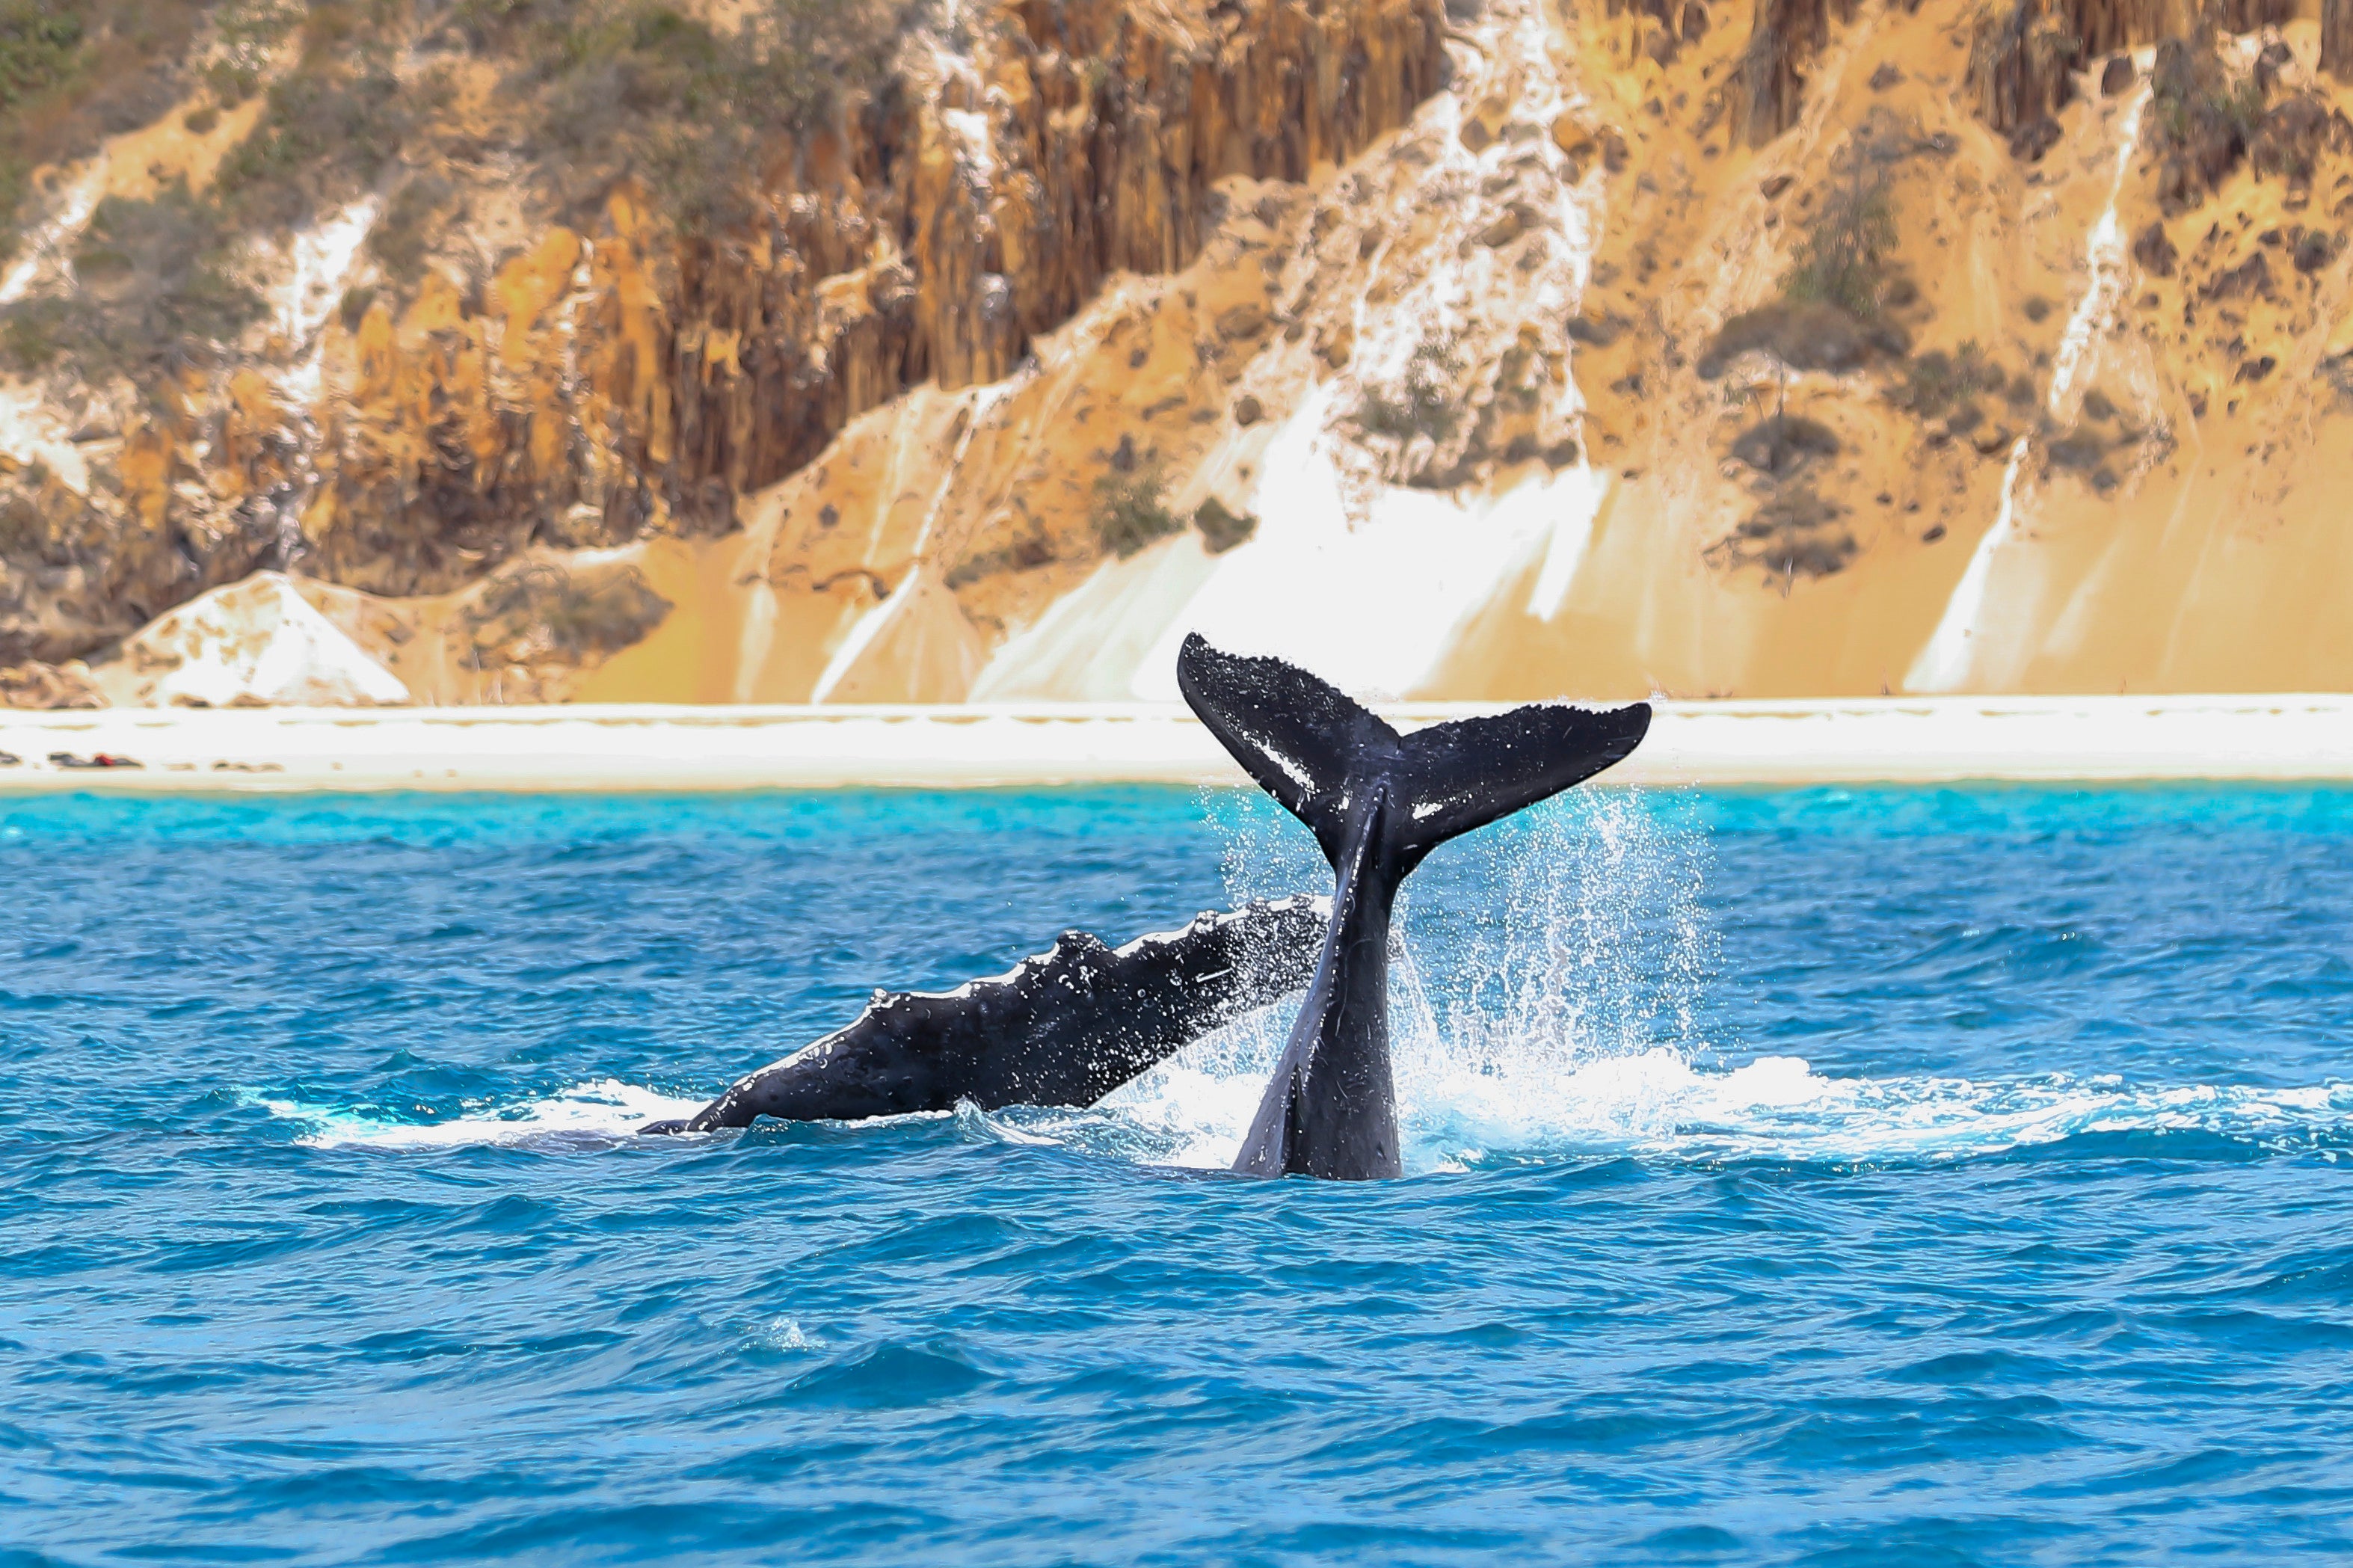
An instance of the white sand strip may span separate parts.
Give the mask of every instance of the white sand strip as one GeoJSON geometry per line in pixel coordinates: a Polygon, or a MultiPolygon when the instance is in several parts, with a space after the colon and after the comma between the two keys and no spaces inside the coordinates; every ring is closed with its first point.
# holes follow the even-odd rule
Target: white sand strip
{"type": "MultiPolygon", "coordinates": [[[[1182,707],[1136,704],[1029,704],[932,708],[610,706],[462,709],[111,710],[71,712],[0,711],[0,791],[594,790],[1031,785],[1091,782],[1241,783],[1241,774],[1182,707]],[[139,767],[69,767],[52,755],[88,760],[100,753],[138,762],[139,767]]],[[[1649,741],[1609,782],[1653,785],[2011,780],[2353,780],[2353,696],[2298,695],[2138,698],[1957,698],[1662,703],[1649,741]]],[[[1404,728],[1493,710],[1496,705],[1409,704],[1385,710],[1404,728]]]]}

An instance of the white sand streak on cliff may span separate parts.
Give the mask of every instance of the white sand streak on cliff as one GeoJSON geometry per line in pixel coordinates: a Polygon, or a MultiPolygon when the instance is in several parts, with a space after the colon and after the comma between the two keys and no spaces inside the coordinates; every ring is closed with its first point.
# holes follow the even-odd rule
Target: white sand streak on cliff
{"type": "MultiPolygon", "coordinates": [[[[1977,684],[2011,685],[2034,656],[2031,635],[2040,584],[2025,584],[1999,596],[1991,593],[1996,564],[2019,541],[2019,491],[2032,443],[2031,434],[2014,441],[2003,476],[1997,521],[1980,540],[1935,630],[1905,679],[1907,690],[1952,693],[1977,684]]],[[[2054,420],[2065,415],[2084,360],[2094,340],[2114,327],[2129,262],[2117,206],[2150,91],[2144,86],[2125,113],[2109,199],[2086,245],[2090,280],[2065,330],[2054,359],[2045,409],[2054,420]]]]}
{"type": "Polygon", "coordinates": [[[70,489],[86,493],[90,486],[88,460],[70,438],[70,429],[58,407],[47,400],[39,384],[0,379],[0,451],[21,461],[46,463],[70,489]]]}
{"type": "Polygon", "coordinates": [[[95,160],[68,187],[57,212],[24,240],[19,258],[0,279],[0,305],[12,304],[25,297],[46,266],[53,265],[69,273],[69,265],[62,256],[64,247],[80,234],[96,207],[106,184],[107,162],[102,158],[95,160]]]}
{"type": "MultiPolygon", "coordinates": [[[[977,637],[939,580],[930,554],[938,522],[974,437],[1017,383],[1011,380],[973,389],[956,444],[935,483],[911,552],[913,564],[891,594],[853,625],[815,683],[810,701],[861,700],[871,685],[917,701],[962,700],[968,693],[982,661],[977,637]]],[[[877,538],[889,506],[878,506],[877,538]]]]}
{"type": "Polygon", "coordinates": [[[340,304],[363,245],[373,227],[381,204],[373,195],[351,204],[335,216],[296,236],[287,247],[285,281],[272,294],[273,317],[290,352],[300,355],[286,374],[286,388],[298,407],[309,407],[320,391],[324,322],[340,304]]]}
{"type": "MultiPolygon", "coordinates": [[[[1531,332],[1559,363],[1569,357],[1565,324],[1583,297],[1595,229],[1598,175],[1583,180],[1547,132],[1568,108],[1548,26],[1535,0],[1502,0],[1456,36],[1456,85],[1425,103],[1401,138],[1414,156],[1373,163],[1349,178],[1410,181],[1380,195],[1381,207],[1412,218],[1381,237],[1351,305],[1355,348],[1350,372],[1315,387],[1273,433],[1243,505],[1260,520],[1250,541],[1213,559],[1189,533],[1103,568],[999,650],[974,689],[979,698],[1174,699],[1175,648],[1193,630],[1226,645],[1293,657],[1356,691],[1405,693],[1419,689],[1502,584],[1540,562],[1535,608],[1547,615],[1566,595],[1583,554],[1604,484],[1581,463],[1512,484],[1451,490],[1395,483],[1398,472],[1428,465],[1432,437],[1367,440],[1350,420],[1366,393],[1395,395],[1435,345],[1451,343],[1473,386],[1495,374],[1505,349],[1531,332]],[[1462,139],[1468,105],[1501,103],[1500,132],[1475,152],[1462,139]],[[1534,238],[1514,248],[1480,241],[1516,205],[1525,205],[1534,238]],[[1529,243],[1539,247],[1531,266],[1516,262],[1529,243]]],[[[1571,379],[1554,392],[1546,427],[1576,430],[1583,404],[1571,379]]],[[[1339,197],[1333,210],[1343,222],[1360,221],[1363,207],[1339,197]]]]}

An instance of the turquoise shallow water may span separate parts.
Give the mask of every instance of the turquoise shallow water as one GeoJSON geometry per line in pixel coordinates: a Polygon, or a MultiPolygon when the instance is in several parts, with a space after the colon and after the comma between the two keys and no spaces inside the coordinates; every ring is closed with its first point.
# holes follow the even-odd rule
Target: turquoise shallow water
{"type": "Polygon", "coordinates": [[[1282,1019],[1234,1028],[1093,1112],[1018,1111],[640,1141],[628,1129],[843,1021],[873,984],[947,984],[1000,968],[1072,923],[1124,938],[1245,892],[1305,886],[1304,833],[1254,798],[1161,791],[620,799],[12,800],[0,805],[0,1563],[775,1561],[1959,1563],[2344,1561],[2353,1543],[2353,793],[2246,789],[1591,795],[1443,849],[1411,883],[1398,1009],[1407,1179],[1356,1187],[1222,1178],[1282,1019]]]}

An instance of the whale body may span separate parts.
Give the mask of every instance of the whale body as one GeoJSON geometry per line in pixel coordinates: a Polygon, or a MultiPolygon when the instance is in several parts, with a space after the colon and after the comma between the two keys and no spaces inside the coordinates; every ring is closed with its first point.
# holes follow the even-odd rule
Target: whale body
{"type": "Polygon", "coordinates": [[[1216,1026],[1298,991],[1313,973],[1324,901],[1303,895],[1199,916],[1180,931],[1142,936],[1116,949],[1084,932],[1066,931],[1048,952],[1024,960],[1007,973],[937,994],[878,992],[859,1016],[841,1029],[739,1080],[691,1118],[649,1123],[641,1131],[663,1133],[744,1127],[763,1116],[796,1121],[859,1120],[952,1109],[962,1100],[989,1110],[1013,1105],[1088,1107],[1216,1026]]]}
{"type": "Polygon", "coordinates": [[[1362,1179],[1399,1175],[1401,1161],[1388,1032],[1388,967],[1392,907],[1401,881],[1438,845],[1579,784],[1630,754],[1646,734],[1652,710],[1644,703],[1599,710],[1542,703],[1403,734],[1328,683],[1282,659],[1224,654],[1193,634],[1179,649],[1177,683],[1189,706],[1257,782],[1312,830],[1335,874],[1335,892],[1308,994],[1233,1167],[1240,1173],[1362,1179]]]}

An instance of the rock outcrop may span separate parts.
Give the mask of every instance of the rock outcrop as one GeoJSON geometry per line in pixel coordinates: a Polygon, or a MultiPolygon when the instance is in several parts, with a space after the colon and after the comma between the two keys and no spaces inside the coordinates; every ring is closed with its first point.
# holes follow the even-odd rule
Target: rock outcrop
{"type": "MultiPolygon", "coordinates": [[[[449,593],[536,545],[564,548],[723,533],[737,526],[737,498],[807,466],[851,419],[921,383],[953,388],[999,379],[1116,273],[1182,268],[1217,222],[1217,183],[1234,175],[1299,181],[1400,123],[1448,69],[1433,0],[1245,1],[1198,10],[1084,0],[992,9],[955,40],[913,36],[895,71],[834,117],[765,143],[752,208],[723,225],[682,226],[648,179],[628,174],[584,207],[575,192],[518,201],[513,173],[483,147],[523,139],[500,91],[463,86],[532,68],[486,58],[388,66],[454,99],[449,126],[411,132],[409,192],[437,181],[441,208],[471,205],[471,224],[438,219],[406,286],[379,256],[396,203],[357,197],[287,237],[275,320],[257,321],[209,373],[201,355],[132,396],[67,357],[44,362],[53,397],[106,406],[90,481],[79,493],[32,498],[53,536],[5,553],[0,655],[58,659],[87,652],[210,585],[284,565],[384,595],[449,593]]],[[[81,286],[60,270],[52,297],[67,310],[81,286]]]]}
{"type": "Polygon", "coordinates": [[[343,707],[407,703],[409,689],[348,636],[310,605],[286,575],[264,572],[233,585],[216,589],[163,616],[125,644],[119,658],[102,668],[96,683],[116,705],[206,707],[290,705],[343,707]]]}
{"type": "Polygon", "coordinates": [[[1851,22],[1855,15],[1852,0],[1755,0],[1748,42],[1737,66],[1742,132],[1750,146],[1761,146],[1795,125],[1806,84],[1805,63],[1829,42],[1834,25],[1851,22]]]}
{"type": "Polygon", "coordinates": [[[108,705],[106,697],[90,677],[88,667],[75,660],[61,668],[37,661],[0,668],[0,707],[37,710],[73,710],[94,709],[108,705]]]}

